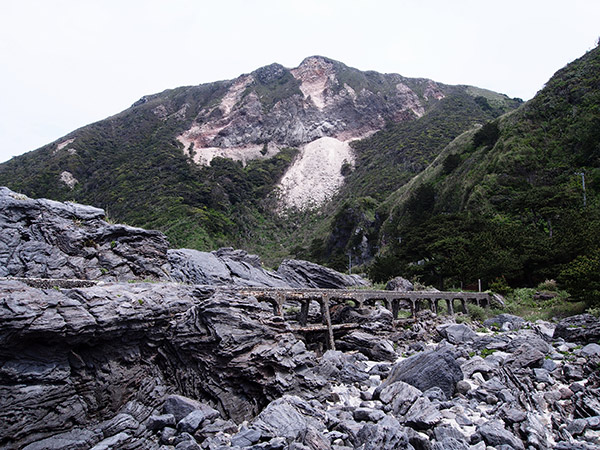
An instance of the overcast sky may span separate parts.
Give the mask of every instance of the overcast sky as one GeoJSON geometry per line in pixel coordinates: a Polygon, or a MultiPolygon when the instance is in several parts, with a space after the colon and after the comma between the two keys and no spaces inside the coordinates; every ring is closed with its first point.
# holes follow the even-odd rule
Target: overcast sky
{"type": "Polygon", "coordinates": [[[121,111],[143,96],[176,87],[233,78],[274,62],[295,68],[306,56],[323,55],[360,69],[427,78],[450,84],[469,84],[490,89],[527,100],[534,96],[554,72],[594,47],[600,35],[600,0],[506,0],[500,1],[472,0],[209,0],[0,0],[0,162],[55,140],[75,129],[121,111]]]}

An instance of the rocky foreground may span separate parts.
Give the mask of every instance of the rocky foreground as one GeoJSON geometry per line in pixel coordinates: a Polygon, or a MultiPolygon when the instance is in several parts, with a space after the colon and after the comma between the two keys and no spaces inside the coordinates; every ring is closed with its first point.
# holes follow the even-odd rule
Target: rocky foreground
{"type": "MultiPolygon", "coordinates": [[[[438,317],[424,310],[416,320],[397,321],[382,307],[359,309],[344,304],[331,314],[334,321],[352,323],[354,328],[336,333],[336,352],[322,347],[322,335],[295,330],[298,305],[287,304],[284,317],[275,316],[270,304],[239,294],[231,286],[259,285],[269,280],[289,286],[311,276],[324,282],[361,282],[300,262],[288,262],[280,273],[265,271],[255,257],[233,250],[209,253],[180,250],[170,252],[162,234],[105,223],[99,209],[92,215],[86,207],[29,199],[0,189],[0,275],[26,278],[43,275],[45,283],[4,278],[0,283],[0,447],[10,449],[196,449],[200,448],[305,449],[591,449],[600,447],[600,321],[591,315],[576,316],[557,323],[530,323],[504,314],[485,323],[486,328],[454,323],[454,318],[438,317]],[[87,287],[73,287],[53,281],[60,276],[102,281],[87,287]]],[[[311,323],[320,322],[319,310],[310,310],[311,323]]]]}

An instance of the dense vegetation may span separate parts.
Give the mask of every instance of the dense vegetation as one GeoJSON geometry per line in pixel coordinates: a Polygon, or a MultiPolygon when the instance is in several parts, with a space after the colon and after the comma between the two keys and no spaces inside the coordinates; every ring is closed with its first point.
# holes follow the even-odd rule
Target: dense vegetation
{"type": "Polygon", "coordinates": [[[535,98],[516,111],[486,124],[477,131],[466,134],[446,148],[431,167],[414,180],[410,187],[396,194],[380,236],[385,249],[372,266],[370,272],[375,279],[385,279],[396,274],[413,274],[428,282],[445,287],[472,284],[481,278],[486,286],[495,283],[533,286],[548,278],[558,279],[575,297],[593,303],[600,303],[599,253],[600,243],[600,49],[596,48],[557,73],[535,98]]]}
{"type": "MultiPolygon", "coordinates": [[[[600,305],[600,49],[596,48],[555,74],[535,98],[511,112],[521,102],[488,91],[465,87],[444,87],[444,99],[429,98],[423,116],[387,125],[381,132],[353,144],[357,158],[356,167],[343,167],[346,183],[340,194],[321,211],[275,214],[274,188],[297,152],[287,148],[271,159],[257,160],[245,165],[218,157],[207,168],[193,164],[175,137],[188,128],[201,110],[218,103],[227,90],[228,82],[176,89],[142,99],[124,113],[73,132],[74,144],[60,150],[53,144],[0,165],[0,183],[31,196],[77,201],[104,207],[114,220],[164,231],[174,245],[209,250],[226,244],[257,252],[273,264],[287,255],[315,260],[341,270],[358,263],[375,281],[383,281],[400,274],[446,289],[474,287],[480,279],[484,286],[505,292],[516,286],[533,286],[553,278],[577,300],[600,305]],[[65,169],[81,181],[72,190],[57,180],[65,169]],[[158,105],[166,111],[157,115],[158,105]]],[[[268,66],[253,73],[257,81],[243,95],[254,91],[267,111],[279,101],[300,94],[297,80],[279,65],[268,66]]],[[[356,91],[369,88],[373,94],[386,98],[399,82],[405,83],[424,100],[426,80],[391,79],[373,72],[361,72],[336,63],[339,90],[346,84],[356,91]]]]}

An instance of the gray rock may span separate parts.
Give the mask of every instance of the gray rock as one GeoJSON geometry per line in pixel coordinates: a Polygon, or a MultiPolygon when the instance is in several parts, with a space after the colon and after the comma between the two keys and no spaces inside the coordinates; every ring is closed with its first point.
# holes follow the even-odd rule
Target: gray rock
{"type": "Polygon", "coordinates": [[[384,418],[386,414],[382,411],[377,409],[363,407],[359,407],[354,410],[353,414],[355,421],[365,421],[376,422],[384,418]]]}
{"type": "Polygon", "coordinates": [[[390,416],[386,416],[385,418],[376,424],[370,423],[364,425],[357,434],[354,444],[354,448],[361,448],[364,450],[398,449],[412,450],[413,448],[409,441],[407,434],[403,432],[399,422],[394,418],[390,416]]]}
{"type": "Polygon", "coordinates": [[[220,415],[218,411],[214,409],[207,405],[202,404],[200,408],[193,411],[188,414],[177,423],[177,427],[178,431],[183,432],[194,433],[205,421],[209,421],[216,418],[220,415]]]}
{"type": "Polygon", "coordinates": [[[132,438],[130,434],[122,432],[107,438],[100,442],[89,450],[111,450],[116,448],[120,448],[126,442],[132,438]]]}
{"type": "Polygon", "coordinates": [[[248,255],[245,251],[227,248],[212,252],[204,252],[188,249],[168,250],[168,258],[171,268],[171,275],[174,280],[186,283],[208,285],[244,287],[289,287],[288,283],[276,273],[262,269],[258,255],[248,255]]]}
{"type": "Polygon", "coordinates": [[[353,331],[336,342],[336,347],[342,350],[356,350],[362,353],[374,361],[393,361],[397,359],[397,355],[394,349],[392,342],[386,339],[361,331],[353,331]]]}
{"type": "Polygon", "coordinates": [[[400,362],[394,366],[390,375],[375,391],[375,398],[384,389],[391,384],[397,381],[403,381],[423,391],[435,386],[440,387],[445,394],[449,399],[453,396],[457,382],[463,379],[463,374],[458,364],[452,354],[446,351],[431,351],[417,354],[400,362]]]}
{"type": "Polygon", "coordinates": [[[433,405],[426,397],[419,397],[411,407],[404,417],[404,421],[408,426],[416,428],[418,430],[423,430],[431,428],[438,424],[442,420],[442,416],[438,408],[433,405]]]}
{"type": "Polygon", "coordinates": [[[449,342],[453,344],[463,344],[468,342],[472,342],[479,336],[470,328],[464,324],[451,324],[447,325],[442,325],[437,328],[438,333],[449,342]]]}
{"type": "Polygon", "coordinates": [[[507,445],[515,449],[523,450],[524,448],[523,442],[512,433],[504,428],[502,422],[496,420],[492,420],[485,423],[477,428],[477,432],[479,433],[486,444],[495,447],[503,445],[507,445]]]}
{"type": "Polygon", "coordinates": [[[468,450],[472,447],[465,441],[462,441],[452,437],[447,437],[440,441],[434,443],[431,450],[468,450]]]}
{"type": "Polygon", "coordinates": [[[483,324],[485,327],[490,328],[504,329],[506,324],[509,330],[514,330],[522,328],[526,324],[523,318],[509,314],[499,314],[499,315],[489,319],[486,319],[483,324]]]}
{"type": "Polygon", "coordinates": [[[30,444],[23,447],[23,450],[77,450],[90,448],[92,447],[101,440],[101,435],[85,429],[73,429],[73,430],[50,437],[30,444]]]}
{"type": "Polygon", "coordinates": [[[251,428],[245,428],[231,438],[231,445],[241,447],[247,447],[252,445],[258,442],[262,435],[261,431],[257,429],[251,428]]]}
{"type": "Polygon", "coordinates": [[[379,399],[385,404],[390,404],[393,412],[397,415],[405,415],[409,409],[419,397],[423,395],[420,390],[402,381],[397,381],[388,385],[379,392],[379,399]]]}
{"type": "Polygon", "coordinates": [[[163,414],[161,415],[153,415],[149,417],[146,423],[146,428],[152,431],[160,430],[166,427],[176,427],[176,422],[174,414],[163,414]]]}
{"type": "Polygon", "coordinates": [[[595,343],[591,343],[584,346],[581,350],[581,355],[587,357],[600,355],[600,345],[599,345],[595,343]]]}
{"type": "Polygon", "coordinates": [[[458,380],[456,387],[456,391],[461,394],[465,395],[471,390],[471,386],[468,382],[464,380],[460,380],[459,382],[458,380]]]}
{"type": "Polygon", "coordinates": [[[171,445],[173,443],[176,433],[177,435],[177,430],[174,428],[170,427],[166,427],[162,430],[160,438],[160,442],[167,445],[171,445]]]}
{"type": "Polygon", "coordinates": [[[423,393],[423,395],[431,401],[437,401],[442,402],[447,400],[447,398],[445,394],[439,387],[435,386],[431,388],[430,388],[423,393]]]}
{"type": "Polygon", "coordinates": [[[0,186],[0,273],[0,277],[68,278],[90,280],[122,280],[151,278],[164,280],[168,279],[167,240],[162,233],[121,225],[113,225],[104,221],[105,213],[100,209],[68,202],[64,203],[43,199],[34,200],[0,186]]]}
{"type": "Polygon", "coordinates": [[[466,378],[470,378],[473,374],[478,372],[484,375],[484,378],[488,378],[490,374],[494,373],[495,369],[485,360],[479,356],[474,356],[474,357],[466,361],[461,365],[461,369],[465,377],[466,378]]]}
{"type": "Polygon", "coordinates": [[[327,350],[320,360],[319,365],[315,368],[318,374],[328,380],[336,380],[345,383],[352,383],[366,381],[369,377],[366,371],[367,366],[363,361],[359,359],[360,354],[344,353],[340,351],[327,350]]]}
{"type": "Polygon", "coordinates": [[[251,423],[252,428],[260,430],[263,436],[280,437],[284,437],[291,440],[295,440],[300,436],[306,433],[309,427],[324,431],[325,427],[324,423],[326,419],[323,411],[317,410],[307,402],[296,396],[284,395],[284,396],[270,403],[251,423]]]}
{"type": "Polygon", "coordinates": [[[582,314],[565,318],[558,323],[554,332],[554,339],[561,338],[568,342],[588,343],[597,342],[600,340],[600,319],[590,314],[582,314]]]}
{"type": "Polygon", "coordinates": [[[202,410],[204,405],[199,401],[179,395],[171,395],[167,397],[163,407],[163,413],[173,415],[177,423],[178,422],[195,410],[202,410]]]}
{"type": "Polygon", "coordinates": [[[401,277],[395,277],[387,282],[386,287],[385,285],[385,290],[397,291],[401,292],[414,291],[414,285],[410,281],[405,279],[401,277]]]}
{"type": "Polygon", "coordinates": [[[329,268],[324,267],[311,262],[300,260],[288,260],[283,261],[276,272],[280,276],[293,288],[317,288],[340,289],[351,287],[370,286],[368,281],[357,275],[346,275],[329,268]]]}
{"type": "Polygon", "coordinates": [[[192,440],[187,440],[177,444],[175,447],[175,450],[201,450],[201,448],[196,441],[192,440]]]}
{"type": "Polygon", "coordinates": [[[530,346],[527,344],[523,344],[506,359],[505,364],[517,368],[539,368],[542,366],[545,356],[544,354],[535,348],[530,346]]]}

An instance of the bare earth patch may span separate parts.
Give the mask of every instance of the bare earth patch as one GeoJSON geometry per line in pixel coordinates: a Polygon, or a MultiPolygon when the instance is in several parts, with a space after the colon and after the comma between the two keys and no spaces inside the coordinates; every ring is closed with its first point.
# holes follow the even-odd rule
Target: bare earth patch
{"type": "Polygon", "coordinates": [[[300,153],[282,179],[279,185],[281,203],[280,209],[292,208],[303,209],[320,206],[332,197],[338,190],[344,182],[344,178],[341,173],[341,167],[345,161],[353,165],[355,160],[353,152],[347,141],[343,141],[330,137],[322,137],[300,148],[300,153]]]}

